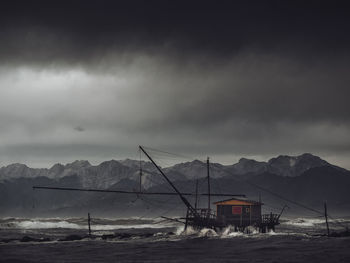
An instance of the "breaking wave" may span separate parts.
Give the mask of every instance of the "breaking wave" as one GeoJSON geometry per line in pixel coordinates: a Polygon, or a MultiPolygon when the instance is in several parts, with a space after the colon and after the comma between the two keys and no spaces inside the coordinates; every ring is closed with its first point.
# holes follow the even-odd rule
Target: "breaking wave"
{"type": "Polygon", "coordinates": [[[248,227],[245,232],[235,231],[235,226],[229,226],[221,230],[216,231],[212,229],[205,228],[200,230],[196,230],[189,226],[185,231],[183,226],[179,226],[175,232],[176,235],[181,237],[188,238],[224,238],[224,239],[241,237],[248,238],[266,238],[271,236],[282,235],[288,235],[299,234],[297,233],[288,233],[276,232],[272,231],[265,233],[260,233],[256,228],[252,227],[248,227]]]}
{"type": "Polygon", "coordinates": [[[50,222],[32,221],[21,221],[23,222],[18,222],[14,223],[15,228],[32,229],[43,229],[58,228],[77,229],[81,228],[82,227],[76,224],[67,222],[67,221],[54,222],[50,222]]]}
{"type": "MultiPolygon", "coordinates": [[[[118,232],[143,233],[159,233],[153,237],[162,238],[169,238],[174,239],[209,238],[215,239],[220,238],[226,239],[229,238],[267,238],[279,235],[290,235],[313,234],[324,233],[325,223],[323,218],[296,218],[283,220],[280,225],[276,227],[276,232],[271,231],[267,233],[261,233],[253,227],[248,227],[245,232],[236,232],[234,226],[228,226],[223,229],[215,231],[212,229],[206,229],[196,230],[189,226],[184,232],[184,225],[172,222],[168,223],[163,220],[133,218],[115,219],[93,218],[91,228],[95,235],[109,234],[118,232]]],[[[88,230],[87,218],[2,218],[0,221],[0,230],[12,229],[11,231],[16,229],[21,230],[36,230],[45,229],[45,232],[50,232],[50,229],[60,229],[59,232],[66,232],[70,229],[74,230],[88,230]]],[[[347,224],[349,220],[344,219],[344,223],[347,224]]],[[[332,229],[335,229],[335,225],[333,222],[332,229]]]]}
{"type": "MultiPolygon", "coordinates": [[[[88,229],[87,220],[85,219],[58,220],[56,219],[11,219],[1,220],[0,224],[0,228],[5,229],[59,229],[88,229]]],[[[91,228],[93,231],[97,231],[125,229],[144,229],[148,228],[159,229],[169,227],[172,225],[148,222],[146,223],[132,224],[118,221],[112,222],[109,219],[105,224],[101,222],[98,224],[91,223],[91,228]]]]}
{"type": "Polygon", "coordinates": [[[301,227],[314,227],[318,225],[326,223],[324,219],[306,218],[295,218],[297,219],[292,219],[285,222],[283,223],[286,225],[291,225],[301,227]]]}

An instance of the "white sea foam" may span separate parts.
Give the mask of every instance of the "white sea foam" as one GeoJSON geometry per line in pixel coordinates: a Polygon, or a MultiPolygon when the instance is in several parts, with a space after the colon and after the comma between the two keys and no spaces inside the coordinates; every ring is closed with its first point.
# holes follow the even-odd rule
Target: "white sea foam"
{"type": "Polygon", "coordinates": [[[91,228],[93,230],[109,230],[126,229],[139,229],[150,228],[159,229],[168,227],[169,226],[158,224],[139,224],[135,225],[92,225],[91,228]]]}
{"type": "Polygon", "coordinates": [[[239,232],[234,230],[234,227],[230,226],[229,226],[227,227],[226,227],[220,235],[221,238],[225,238],[236,237],[242,236],[245,234],[241,232],[239,232]]]}
{"type": "Polygon", "coordinates": [[[42,229],[59,228],[78,229],[82,228],[81,227],[80,225],[73,223],[71,223],[66,221],[50,222],[45,222],[33,220],[27,220],[29,221],[25,221],[15,222],[14,225],[15,228],[28,229],[42,229]]]}
{"type": "Polygon", "coordinates": [[[215,237],[219,235],[212,229],[204,228],[205,229],[201,229],[199,233],[199,236],[202,237],[215,237]]]}
{"type": "Polygon", "coordinates": [[[301,227],[313,227],[319,224],[324,224],[324,219],[308,218],[298,218],[294,219],[284,222],[284,224],[289,225],[291,225],[301,227]]]}
{"type": "MultiPolygon", "coordinates": [[[[25,220],[17,221],[17,220],[0,224],[0,228],[28,229],[54,229],[58,228],[73,229],[87,229],[87,224],[83,223],[82,224],[75,222],[73,223],[66,220],[57,221],[57,220],[50,221],[46,219],[41,220],[25,220]]],[[[92,224],[91,227],[92,230],[100,231],[104,231],[122,229],[135,229],[154,228],[156,229],[170,227],[170,225],[164,224],[113,224],[92,224]]]]}
{"type": "Polygon", "coordinates": [[[175,232],[176,235],[180,235],[185,236],[194,235],[199,232],[197,231],[190,226],[189,225],[185,231],[183,226],[178,226],[175,232]]]}
{"type": "Polygon", "coordinates": [[[252,227],[247,228],[248,232],[243,232],[235,231],[235,230],[234,226],[229,226],[220,231],[217,232],[212,229],[205,228],[200,230],[196,230],[189,226],[186,230],[185,232],[183,228],[184,227],[178,227],[176,233],[176,235],[182,236],[195,237],[223,238],[248,237],[252,238],[252,237],[256,238],[261,237],[267,237],[271,235],[277,235],[280,233],[276,233],[272,231],[268,233],[259,233],[259,231],[252,227]]]}
{"type": "Polygon", "coordinates": [[[241,237],[252,237],[260,234],[258,230],[253,227],[247,227],[247,232],[245,232],[235,231],[235,230],[234,226],[229,226],[225,228],[220,233],[220,237],[223,238],[241,237]]]}

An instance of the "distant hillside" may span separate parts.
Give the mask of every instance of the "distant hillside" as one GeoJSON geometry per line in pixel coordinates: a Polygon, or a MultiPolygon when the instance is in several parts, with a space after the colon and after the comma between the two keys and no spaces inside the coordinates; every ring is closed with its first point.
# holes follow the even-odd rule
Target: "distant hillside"
{"type": "MultiPolygon", "coordinates": [[[[146,213],[149,209],[161,210],[165,207],[176,205],[183,210],[178,197],[127,196],[114,194],[32,190],[32,185],[91,188],[129,190],[139,190],[139,161],[127,159],[122,161],[110,160],[95,166],[86,161],[77,161],[65,165],[56,164],[49,169],[36,169],[30,168],[23,164],[14,164],[0,168],[0,216],[11,216],[36,213],[41,215],[64,214],[71,215],[94,211],[105,214],[134,214],[139,215],[142,211],[146,213]]],[[[238,163],[231,165],[211,164],[211,184],[212,192],[221,192],[244,194],[253,199],[258,199],[260,195],[265,203],[278,210],[284,204],[289,202],[271,194],[275,193],[290,200],[321,209],[324,201],[328,201],[330,208],[339,211],[349,211],[350,198],[348,191],[350,184],[350,172],[342,168],[332,165],[318,157],[310,154],[304,154],[296,157],[286,156],[279,156],[266,162],[260,162],[243,158],[238,163]]],[[[197,160],[190,162],[177,164],[163,170],[181,191],[194,192],[195,180],[199,179],[199,192],[206,192],[206,164],[197,160]]],[[[158,173],[153,165],[149,162],[142,162],[142,188],[148,191],[172,191],[168,184],[158,173]]],[[[294,212],[301,209],[294,206],[294,212]]],[[[203,197],[201,203],[206,204],[203,197]]]]}
{"type": "Polygon", "coordinates": [[[282,176],[298,176],[306,171],[311,168],[325,166],[330,164],[321,158],[308,153],[306,153],[299,156],[291,156],[281,155],[275,158],[270,159],[268,162],[259,162],[251,159],[241,158],[238,163],[231,166],[230,168],[232,172],[240,175],[245,174],[260,174],[264,172],[267,172],[282,176]]]}

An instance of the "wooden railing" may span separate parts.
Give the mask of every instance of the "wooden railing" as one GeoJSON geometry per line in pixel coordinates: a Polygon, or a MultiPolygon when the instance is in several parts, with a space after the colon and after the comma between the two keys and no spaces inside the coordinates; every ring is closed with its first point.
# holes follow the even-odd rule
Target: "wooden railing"
{"type": "Polygon", "coordinates": [[[279,222],[279,216],[278,214],[274,214],[270,213],[271,214],[263,214],[262,217],[262,223],[265,224],[269,224],[273,223],[274,224],[278,224],[279,222]]]}

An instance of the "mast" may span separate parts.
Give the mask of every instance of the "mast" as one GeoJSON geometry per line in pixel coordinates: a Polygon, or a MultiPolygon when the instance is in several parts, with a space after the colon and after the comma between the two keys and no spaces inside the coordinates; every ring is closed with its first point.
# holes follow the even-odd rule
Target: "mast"
{"type": "Polygon", "coordinates": [[[210,181],[209,166],[209,157],[207,157],[207,175],[208,191],[208,217],[210,213],[210,206],[211,208],[210,204],[211,206],[210,201],[210,181]]]}
{"type": "Polygon", "coordinates": [[[197,215],[197,213],[190,203],[189,202],[181,193],[169,179],[159,167],[150,156],[144,149],[142,146],[139,146],[140,149],[147,157],[153,164],[156,168],[166,180],[179,196],[180,198],[190,211],[195,215],[197,215]]]}
{"type": "Polygon", "coordinates": [[[142,192],[142,168],[140,168],[139,181],[139,192],[142,192]]]}
{"type": "Polygon", "coordinates": [[[139,167],[140,167],[139,170],[139,192],[142,192],[142,165],[141,156],[141,152],[140,150],[140,154],[139,167]]]}
{"type": "Polygon", "coordinates": [[[193,208],[197,209],[198,197],[198,178],[196,181],[195,196],[195,207],[193,208]]]}

